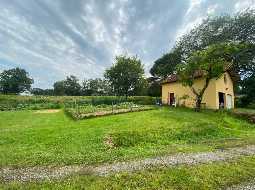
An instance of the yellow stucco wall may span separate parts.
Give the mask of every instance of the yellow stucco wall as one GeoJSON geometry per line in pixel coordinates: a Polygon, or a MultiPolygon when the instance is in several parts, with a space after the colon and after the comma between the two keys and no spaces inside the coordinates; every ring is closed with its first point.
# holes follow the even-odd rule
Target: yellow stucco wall
{"type": "MultiPolygon", "coordinates": [[[[227,77],[227,82],[225,85],[224,79],[224,75],[218,79],[214,79],[210,81],[209,85],[205,92],[202,102],[206,108],[213,109],[218,109],[219,107],[219,103],[218,92],[222,92],[227,94],[231,94],[233,98],[233,103],[234,101],[233,84],[231,79],[228,73],[225,73],[227,77]]],[[[168,94],[170,93],[174,93],[176,102],[177,104],[186,106],[191,108],[195,107],[195,96],[189,87],[187,87],[183,86],[180,82],[176,82],[172,83],[167,83],[162,85],[162,103],[167,105],[168,101],[168,94]]],[[[203,88],[205,81],[204,79],[197,79],[194,84],[194,88],[197,90],[203,88]]]]}
{"type": "Polygon", "coordinates": [[[233,83],[231,78],[229,74],[227,72],[219,78],[216,82],[216,98],[217,96],[216,100],[217,110],[219,107],[219,103],[218,92],[221,92],[226,94],[226,96],[229,95],[233,96],[232,97],[232,104],[234,108],[234,96],[233,83]],[[224,81],[224,75],[226,75],[226,84],[224,81]]]}

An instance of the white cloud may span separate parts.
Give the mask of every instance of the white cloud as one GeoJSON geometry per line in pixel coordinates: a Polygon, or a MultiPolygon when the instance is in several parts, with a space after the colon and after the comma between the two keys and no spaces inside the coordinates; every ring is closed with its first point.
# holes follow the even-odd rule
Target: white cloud
{"type": "Polygon", "coordinates": [[[196,25],[200,23],[207,15],[215,15],[225,11],[231,13],[255,6],[254,0],[235,0],[217,1],[201,0],[179,1],[157,0],[159,1],[111,0],[107,1],[78,0],[74,1],[64,0],[50,1],[52,0],[36,1],[28,0],[23,2],[12,0],[14,1],[0,1],[1,10],[0,13],[0,56],[0,70],[17,66],[27,69],[36,80],[36,86],[46,87],[50,87],[54,81],[59,80],[70,74],[77,75],[80,79],[85,78],[101,77],[106,67],[110,66],[115,56],[119,54],[138,55],[144,64],[147,73],[153,61],[169,50],[176,39],[190,30],[196,25]],[[227,6],[227,3],[234,6],[227,6]]]}

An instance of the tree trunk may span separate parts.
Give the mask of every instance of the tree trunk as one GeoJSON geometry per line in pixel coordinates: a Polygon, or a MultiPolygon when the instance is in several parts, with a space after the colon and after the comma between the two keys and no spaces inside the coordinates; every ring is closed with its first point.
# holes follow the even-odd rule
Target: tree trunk
{"type": "Polygon", "coordinates": [[[191,86],[191,89],[194,94],[195,94],[196,98],[196,106],[195,111],[200,112],[201,108],[201,105],[204,93],[205,93],[205,91],[209,85],[209,83],[211,79],[212,78],[206,78],[204,87],[203,88],[200,92],[195,90],[195,88],[191,86]]]}
{"type": "Polygon", "coordinates": [[[196,98],[196,106],[195,111],[200,112],[201,108],[202,98],[202,96],[198,95],[196,98]]]}

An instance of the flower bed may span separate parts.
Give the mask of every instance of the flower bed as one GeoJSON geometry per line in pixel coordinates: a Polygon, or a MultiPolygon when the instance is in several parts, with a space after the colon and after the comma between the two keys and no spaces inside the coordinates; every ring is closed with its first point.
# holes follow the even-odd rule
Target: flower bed
{"type": "Polygon", "coordinates": [[[113,105],[111,106],[107,105],[103,105],[95,106],[89,105],[80,107],[72,108],[67,108],[66,107],[65,112],[74,119],[77,120],[90,118],[103,116],[119,114],[124,113],[132,112],[145,111],[155,109],[155,106],[150,106],[138,105],[131,103],[121,103],[123,104],[113,105]]]}

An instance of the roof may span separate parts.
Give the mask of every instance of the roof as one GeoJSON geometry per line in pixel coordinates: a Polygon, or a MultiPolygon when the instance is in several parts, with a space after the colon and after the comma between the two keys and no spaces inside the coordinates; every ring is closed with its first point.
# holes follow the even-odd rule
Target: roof
{"type": "MultiPolygon", "coordinates": [[[[173,74],[169,76],[164,80],[163,80],[161,84],[170,83],[177,82],[178,80],[178,75],[177,74],[173,74]]],[[[196,73],[195,71],[195,76],[193,77],[198,78],[203,77],[203,72],[201,71],[197,71],[196,73]]]]}
{"type": "MultiPolygon", "coordinates": [[[[166,79],[161,82],[161,84],[172,83],[177,82],[178,80],[178,76],[177,74],[173,74],[169,76],[166,79]]],[[[237,76],[237,74],[231,70],[227,70],[226,73],[227,71],[229,75],[233,82],[235,82],[239,80],[239,76],[237,76]]],[[[195,74],[195,78],[199,78],[203,77],[203,72],[201,71],[197,71],[195,74]]]]}

